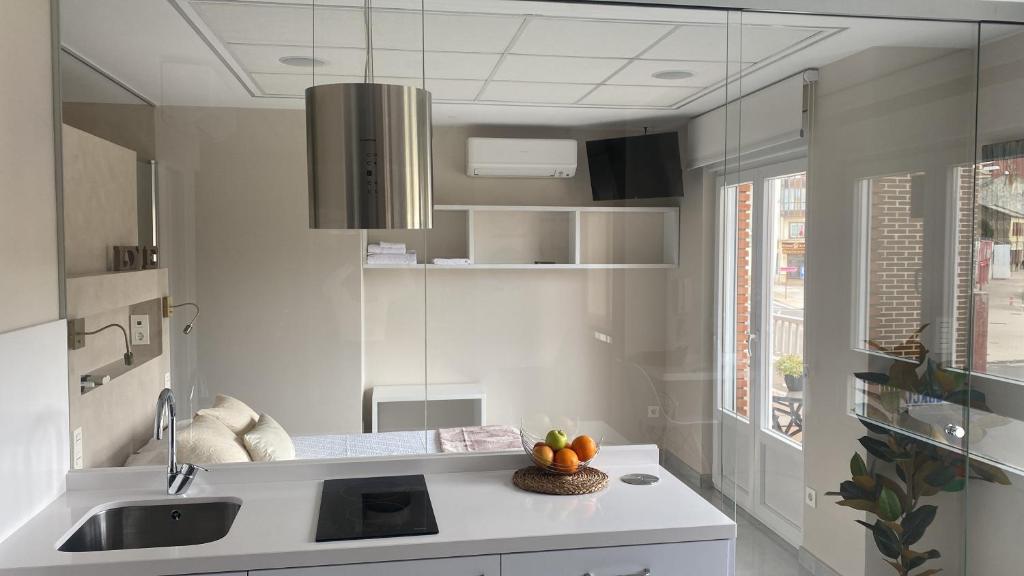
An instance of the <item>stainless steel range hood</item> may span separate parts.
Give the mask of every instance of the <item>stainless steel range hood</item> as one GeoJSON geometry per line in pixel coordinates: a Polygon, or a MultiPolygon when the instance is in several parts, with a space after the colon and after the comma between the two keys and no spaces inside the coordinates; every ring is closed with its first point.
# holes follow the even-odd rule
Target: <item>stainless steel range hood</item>
{"type": "Polygon", "coordinates": [[[432,222],[431,113],[431,95],[428,91],[408,86],[367,83],[346,83],[314,86],[306,89],[307,136],[310,207],[310,227],[316,229],[430,229],[432,222]]]}

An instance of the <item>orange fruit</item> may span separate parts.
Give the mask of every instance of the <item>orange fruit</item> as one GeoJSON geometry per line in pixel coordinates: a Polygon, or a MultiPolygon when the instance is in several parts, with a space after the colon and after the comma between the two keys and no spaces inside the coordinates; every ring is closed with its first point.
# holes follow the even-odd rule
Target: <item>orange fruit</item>
{"type": "Polygon", "coordinates": [[[559,472],[572,473],[576,472],[579,465],[579,459],[576,453],[570,448],[563,448],[555,453],[554,458],[554,466],[559,472]]]}
{"type": "Polygon", "coordinates": [[[536,463],[545,467],[549,466],[552,464],[554,457],[554,452],[550,447],[543,443],[537,443],[533,450],[533,455],[536,463]]]}
{"type": "Polygon", "coordinates": [[[596,455],[597,451],[597,445],[593,438],[586,435],[580,435],[572,441],[571,447],[578,456],[581,461],[588,461],[596,455]]]}

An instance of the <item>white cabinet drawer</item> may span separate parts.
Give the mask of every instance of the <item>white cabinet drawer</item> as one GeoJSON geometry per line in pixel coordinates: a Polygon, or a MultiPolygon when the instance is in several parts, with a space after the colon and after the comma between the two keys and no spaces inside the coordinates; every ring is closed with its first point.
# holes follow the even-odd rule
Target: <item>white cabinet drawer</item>
{"type": "Polygon", "coordinates": [[[501,555],[501,576],[630,576],[643,574],[646,569],[651,576],[732,576],[731,547],[729,540],[601,548],[501,555]]]}
{"type": "Polygon", "coordinates": [[[254,571],[250,571],[249,576],[500,576],[500,561],[498,556],[478,556],[453,558],[359,564],[254,571]]]}

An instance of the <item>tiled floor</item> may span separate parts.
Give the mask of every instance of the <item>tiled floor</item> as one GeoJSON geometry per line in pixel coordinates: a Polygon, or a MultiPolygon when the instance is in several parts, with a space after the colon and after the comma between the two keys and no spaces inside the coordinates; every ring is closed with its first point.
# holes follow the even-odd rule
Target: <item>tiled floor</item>
{"type": "Polygon", "coordinates": [[[706,499],[732,518],[736,518],[738,527],[736,576],[813,576],[799,565],[795,549],[741,509],[734,509],[732,501],[725,499],[718,490],[692,487],[706,499]]]}

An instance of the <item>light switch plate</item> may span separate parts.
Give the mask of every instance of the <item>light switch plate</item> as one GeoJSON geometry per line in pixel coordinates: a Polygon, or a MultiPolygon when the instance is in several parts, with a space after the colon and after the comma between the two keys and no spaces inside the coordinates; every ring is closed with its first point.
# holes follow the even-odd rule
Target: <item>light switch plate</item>
{"type": "Polygon", "coordinates": [[[150,327],[148,314],[130,315],[131,333],[131,340],[133,345],[146,345],[150,344],[150,327]]]}
{"type": "Polygon", "coordinates": [[[74,430],[73,437],[73,469],[83,469],[83,435],[82,428],[79,427],[74,430]]]}

